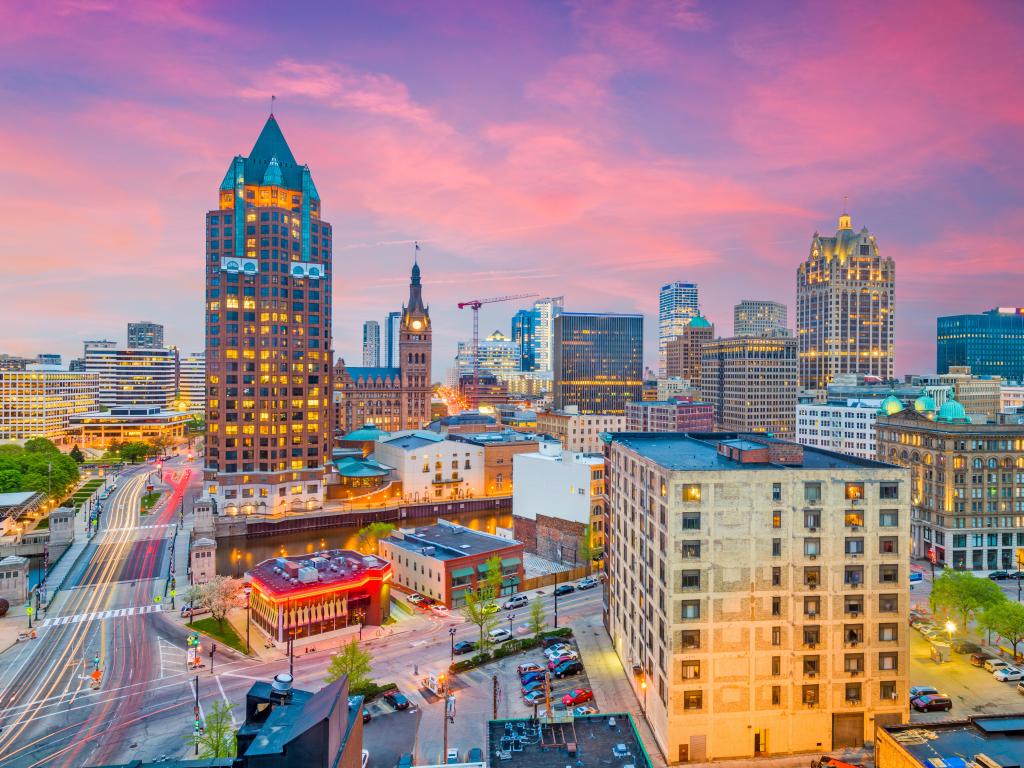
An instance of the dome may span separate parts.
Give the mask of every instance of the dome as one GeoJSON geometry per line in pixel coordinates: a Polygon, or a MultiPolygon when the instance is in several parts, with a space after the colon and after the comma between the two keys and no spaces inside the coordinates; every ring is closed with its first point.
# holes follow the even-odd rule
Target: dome
{"type": "Polygon", "coordinates": [[[891,416],[904,410],[904,405],[894,394],[890,394],[882,401],[877,412],[878,415],[887,416],[891,416]]]}
{"type": "Polygon", "coordinates": [[[343,441],[353,442],[357,442],[361,441],[365,442],[374,441],[389,437],[389,433],[379,429],[375,424],[365,424],[364,426],[349,433],[342,438],[343,441]]]}
{"type": "Polygon", "coordinates": [[[697,328],[710,328],[711,326],[710,322],[700,314],[696,314],[690,321],[689,326],[697,328]]]}
{"type": "Polygon", "coordinates": [[[966,412],[962,404],[956,401],[951,387],[948,398],[939,409],[935,420],[946,422],[968,422],[966,412]]]}
{"type": "Polygon", "coordinates": [[[932,413],[936,411],[936,405],[934,399],[926,394],[918,398],[914,402],[914,408],[917,413],[932,413]]]}

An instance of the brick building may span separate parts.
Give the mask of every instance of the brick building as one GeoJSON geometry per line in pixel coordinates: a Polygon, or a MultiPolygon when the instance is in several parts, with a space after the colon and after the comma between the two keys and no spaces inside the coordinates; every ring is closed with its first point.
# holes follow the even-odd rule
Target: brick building
{"type": "Polygon", "coordinates": [[[663,401],[628,403],[626,407],[626,423],[625,430],[629,432],[709,432],[714,430],[714,406],[710,403],[678,398],[671,398],[663,401]]]}

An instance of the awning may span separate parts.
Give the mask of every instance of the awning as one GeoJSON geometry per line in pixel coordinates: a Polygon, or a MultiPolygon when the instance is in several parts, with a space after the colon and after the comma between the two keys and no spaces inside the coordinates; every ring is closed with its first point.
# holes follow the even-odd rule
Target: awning
{"type": "Polygon", "coordinates": [[[482,563],[477,566],[477,570],[482,573],[486,573],[488,570],[488,566],[487,562],[483,562],[485,563],[482,563]]]}
{"type": "Polygon", "coordinates": [[[503,580],[503,584],[506,586],[512,585],[516,585],[520,583],[520,578],[517,574],[516,576],[506,576],[503,580]]]}
{"type": "Polygon", "coordinates": [[[502,566],[516,566],[521,563],[521,559],[516,557],[509,558],[502,559],[502,566]]]}
{"type": "Polygon", "coordinates": [[[451,573],[452,578],[461,578],[471,576],[473,575],[473,569],[470,567],[460,568],[454,569],[451,573]]]}

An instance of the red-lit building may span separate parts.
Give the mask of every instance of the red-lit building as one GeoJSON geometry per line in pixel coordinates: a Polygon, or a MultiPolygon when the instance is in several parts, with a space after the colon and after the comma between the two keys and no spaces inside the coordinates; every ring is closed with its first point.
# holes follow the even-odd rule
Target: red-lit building
{"type": "Polygon", "coordinates": [[[666,401],[633,402],[626,405],[626,432],[714,432],[714,404],[703,402],[693,402],[688,399],[678,398],[671,398],[666,401]]]}
{"type": "Polygon", "coordinates": [[[380,625],[389,615],[392,566],[386,559],[349,550],[330,550],[306,556],[280,557],[264,561],[250,571],[252,591],[250,601],[252,621],[277,642],[316,636],[357,624],[380,625]]]}

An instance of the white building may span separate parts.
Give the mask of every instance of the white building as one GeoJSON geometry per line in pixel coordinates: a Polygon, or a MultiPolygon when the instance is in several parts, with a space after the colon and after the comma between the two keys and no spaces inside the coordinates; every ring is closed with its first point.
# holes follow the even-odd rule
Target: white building
{"type": "MultiPolygon", "coordinates": [[[[481,374],[492,374],[499,377],[520,373],[520,351],[518,345],[499,330],[495,330],[492,334],[479,342],[479,369],[481,374]]],[[[474,369],[472,341],[458,342],[454,373],[456,386],[461,376],[472,376],[474,369]]]]}
{"type": "Polygon", "coordinates": [[[206,397],[205,368],[205,352],[193,352],[186,354],[179,354],[178,377],[177,389],[181,399],[187,404],[187,412],[204,414],[206,397]]]}
{"type": "Polygon", "coordinates": [[[385,322],[385,329],[384,350],[382,354],[383,367],[391,368],[395,368],[399,367],[399,341],[401,329],[401,312],[394,311],[389,313],[385,322]]]}
{"type": "Polygon", "coordinates": [[[689,379],[679,377],[657,378],[657,399],[661,401],[674,397],[699,399],[701,395],[700,387],[694,387],[689,379]]]}
{"type": "Polygon", "coordinates": [[[1024,407],[1024,386],[1020,385],[1004,385],[1000,388],[1000,411],[1005,413],[1016,411],[1024,407]]]}
{"type": "Polygon", "coordinates": [[[796,407],[796,443],[838,452],[867,459],[875,459],[876,453],[875,421],[882,399],[850,399],[842,403],[799,403],[796,407]]]}
{"type": "Polygon", "coordinates": [[[744,299],[738,304],[734,306],[734,336],[773,337],[783,337],[792,335],[787,326],[787,319],[788,311],[786,305],[775,301],[744,299]]]}
{"type": "Polygon", "coordinates": [[[682,335],[684,327],[699,313],[697,285],[689,282],[675,281],[661,287],[659,297],[659,377],[666,376],[666,349],[669,339],[682,335]]]}
{"type": "Polygon", "coordinates": [[[99,376],[99,404],[106,407],[137,405],[154,405],[166,409],[174,400],[177,378],[177,355],[174,349],[119,348],[106,341],[85,343],[85,371],[99,376]]]}
{"type": "Polygon", "coordinates": [[[535,316],[534,323],[534,345],[535,349],[534,370],[549,373],[553,371],[554,354],[553,350],[554,336],[554,320],[564,309],[564,298],[560,296],[537,300],[534,304],[533,311],[535,316]]]}
{"type": "Polygon", "coordinates": [[[0,371],[0,440],[23,440],[41,437],[60,443],[66,440],[71,416],[95,410],[98,402],[98,379],[95,374],[62,371],[53,367],[30,365],[25,371],[0,371]]]}
{"type": "Polygon", "coordinates": [[[484,447],[450,440],[437,433],[419,430],[410,430],[396,433],[374,445],[375,460],[394,469],[395,479],[402,483],[403,500],[415,502],[436,499],[467,498],[485,495],[484,447]]]}

